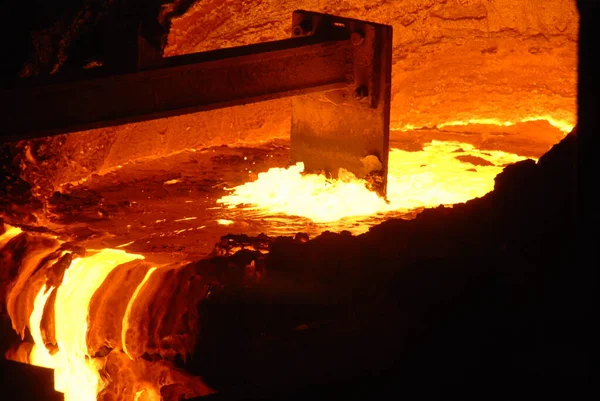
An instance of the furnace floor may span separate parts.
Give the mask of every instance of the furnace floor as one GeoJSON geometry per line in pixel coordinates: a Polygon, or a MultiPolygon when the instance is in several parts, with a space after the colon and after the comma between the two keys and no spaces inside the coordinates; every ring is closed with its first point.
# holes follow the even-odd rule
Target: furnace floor
{"type": "MultiPolygon", "coordinates": [[[[289,140],[275,140],[256,146],[234,147],[223,146],[197,150],[187,150],[171,156],[129,163],[104,174],[92,176],[83,183],[67,185],[50,200],[46,225],[61,236],[84,242],[88,248],[120,247],[130,252],[179,254],[194,258],[206,256],[222,236],[232,233],[254,236],[263,233],[270,236],[289,235],[303,232],[313,237],[327,230],[335,231],[350,230],[366,224],[372,226],[392,216],[385,214],[359,219],[346,219],[333,223],[317,224],[305,218],[279,215],[265,216],[247,209],[227,207],[217,203],[218,199],[229,193],[227,189],[252,180],[259,173],[274,167],[286,167],[289,159],[289,140]]],[[[414,213],[394,215],[410,218],[414,213]]]]}
{"type": "MultiPolygon", "coordinates": [[[[44,224],[60,236],[82,242],[90,249],[112,247],[120,247],[128,252],[162,254],[174,258],[201,258],[210,253],[222,236],[229,234],[292,236],[299,232],[307,233],[311,238],[327,230],[336,232],[347,230],[356,234],[390,218],[412,218],[420,211],[383,213],[361,218],[348,218],[332,223],[317,224],[306,218],[277,215],[267,215],[243,208],[229,208],[217,203],[218,198],[230,193],[227,189],[255,179],[257,174],[273,167],[286,167],[289,160],[289,139],[279,139],[251,146],[222,146],[203,149],[190,149],[173,155],[124,164],[103,174],[95,175],[76,185],[66,185],[51,199],[44,224]]],[[[420,130],[393,134],[390,147],[417,151],[423,144],[433,139],[463,141],[482,148],[503,150],[527,156],[539,156],[562,137],[562,133],[545,122],[532,122],[511,127],[480,126],[452,127],[445,130],[420,130]]]]}

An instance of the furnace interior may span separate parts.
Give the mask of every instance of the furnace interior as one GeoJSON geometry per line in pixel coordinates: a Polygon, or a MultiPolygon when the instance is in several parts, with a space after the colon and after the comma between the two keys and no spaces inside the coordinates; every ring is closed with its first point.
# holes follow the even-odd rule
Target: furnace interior
{"type": "MultiPolygon", "coordinates": [[[[576,78],[578,14],[574,3],[551,0],[530,4],[512,0],[484,1],[409,1],[371,2],[264,1],[257,5],[250,1],[205,1],[192,4],[182,16],[173,17],[163,50],[166,57],[286,38],[290,36],[290,17],[293,9],[306,9],[389,24],[394,28],[390,148],[414,153],[434,141],[452,141],[472,145],[483,152],[500,151],[537,159],[569,132],[576,123],[576,78]]],[[[257,173],[287,165],[291,107],[289,98],[16,143],[11,151],[13,170],[41,201],[33,215],[9,204],[7,215],[55,227],[68,227],[70,233],[96,229],[118,234],[112,246],[151,236],[169,237],[176,233],[215,232],[201,241],[206,252],[227,229],[252,234],[291,234],[300,230],[315,235],[327,229],[338,230],[364,226],[365,218],[340,224],[316,225],[305,219],[275,215],[268,219],[249,210],[216,211],[216,200],[228,193],[226,189],[257,179],[257,173]],[[240,223],[232,228],[216,223],[221,219],[240,223]]],[[[412,217],[420,205],[399,214],[386,214],[366,219],[369,226],[390,217],[412,217]]],[[[491,163],[478,157],[461,155],[475,170],[491,163]]]]}
{"type": "MultiPolygon", "coordinates": [[[[258,6],[253,1],[201,1],[191,6],[185,14],[172,20],[164,49],[165,57],[285,38],[290,36],[291,13],[295,9],[307,9],[393,25],[394,35],[391,141],[423,142],[432,138],[465,140],[476,145],[538,157],[575,125],[577,41],[578,14],[574,3],[556,0],[528,3],[512,0],[481,1],[477,0],[362,2],[276,1],[262,1],[258,6]],[[509,125],[531,120],[542,120],[540,124],[526,124],[517,129],[509,125]],[[469,123],[488,123],[486,127],[464,126],[469,123]]],[[[141,158],[163,156],[188,149],[214,146],[255,143],[276,138],[288,138],[291,112],[289,99],[279,100],[69,135],[44,142],[41,148],[32,144],[33,156],[39,151],[48,186],[55,190],[62,184],[83,178],[141,158]]],[[[26,174],[36,172],[33,162],[26,174]]]]}
{"type": "MultiPolygon", "coordinates": [[[[114,248],[147,258],[114,269],[115,273],[87,293],[88,311],[106,319],[106,327],[96,326],[93,333],[83,330],[95,360],[105,362],[104,369],[116,377],[123,371],[133,372],[137,392],[151,380],[153,391],[162,392],[160,370],[170,371],[169,386],[182,384],[189,394],[204,395],[212,391],[200,380],[172,373],[184,363],[172,356],[191,346],[186,341],[196,341],[195,327],[180,337],[162,336],[157,327],[148,328],[148,310],[163,312],[165,333],[181,335],[176,319],[195,324],[192,302],[207,302],[212,290],[217,294],[207,325],[233,318],[217,313],[230,310],[226,300],[236,299],[238,281],[252,289],[242,295],[259,298],[274,317],[279,311],[270,298],[283,302],[317,300],[310,306],[360,299],[337,280],[347,273],[360,280],[362,270],[335,273],[334,280],[325,273],[297,269],[308,282],[335,283],[334,287],[298,288],[295,274],[276,276],[273,281],[260,282],[259,255],[246,264],[243,253],[221,270],[216,259],[194,263],[214,249],[212,256],[231,256],[244,245],[250,252],[268,252],[269,240],[260,239],[248,244],[230,238],[215,248],[222,235],[230,233],[289,235],[302,231],[313,237],[327,230],[352,229],[364,223],[369,227],[393,217],[414,218],[423,208],[384,213],[348,221],[319,224],[303,217],[261,214],[245,208],[226,209],[216,201],[232,187],[257,179],[257,173],[288,165],[290,100],[278,100],[4,145],[3,167],[14,176],[2,195],[2,220],[9,225],[20,225],[28,233],[22,241],[25,250],[37,250],[28,262],[32,272],[44,251],[56,259],[93,249],[84,259],[95,266],[92,258],[99,249],[114,248]],[[179,284],[193,282],[186,290],[195,296],[185,307],[180,303],[179,284]],[[106,332],[115,328],[110,346],[105,348],[106,332]],[[124,316],[110,316],[112,304],[124,316]],[[135,272],[126,280],[118,281],[125,272],[135,272]],[[122,288],[130,298],[115,297],[122,288]],[[126,322],[140,331],[122,329],[126,322]]],[[[184,14],[172,20],[163,55],[170,56],[289,37],[291,11],[301,8],[394,25],[394,50],[391,148],[415,154],[435,142],[453,141],[479,149],[484,155],[466,157],[470,169],[483,171],[488,155],[496,150],[538,160],[576,125],[577,38],[578,18],[575,3],[554,0],[523,2],[514,0],[478,1],[473,0],[340,2],[308,1],[208,1],[194,3],[184,14]]],[[[18,360],[30,358],[32,327],[43,326],[52,336],[55,322],[48,323],[48,309],[32,315],[34,301],[44,297],[42,275],[22,278],[20,292],[10,283],[12,317],[27,336],[12,356],[18,360]]],[[[292,313],[293,329],[278,321],[274,326],[296,333],[313,326],[295,318],[322,317],[313,311],[292,313]]],[[[115,394],[142,397],[116,379],[103,391],[106,398],[115,394]]],[[[435,255],[462,258],[457,244],[433,249],[435,255]]],[[[258,349],[268,342],[256,330],[253,345],[258,349]]],[[[334,325],[324,328],[327,336],[346,332],[334,325]]],[[[226,373],[215,381],[215,388],[228,386],[226,373]]],[[[420,252],[429,254],[427,232],[420,252]]],[[[332,237],[342,245],[356,237],[332,237]]],[[[472,264],[477,266],[480,255],[474,253],[472,264]]],[[[305,236],[297,236],[296,243],[306,243],[305,236]]],[[[71,281],[62,288],[80,288],[71,281]]],[[[456,147],[448,152],[465,156],[456,147]]],[[[509,161],[495,165],[501,170],[509,161]]]]}

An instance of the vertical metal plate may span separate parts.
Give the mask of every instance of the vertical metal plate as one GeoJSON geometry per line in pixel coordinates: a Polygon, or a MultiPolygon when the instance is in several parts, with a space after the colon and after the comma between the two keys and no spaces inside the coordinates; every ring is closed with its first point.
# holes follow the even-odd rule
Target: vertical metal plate
{"type": "Polygon", "coordinates": [[[299,10],[294,12],[292,23],[292,36],[302,36],[313,35],[325,38],[343,32],[352,44],[348,49],[348,62],[353,72],[347,79],[347,84],[344,88],[294,97],[292,101],[291,163],[303,162],[307,173],[323,173],[336,178],[340,168],[346,169],[357,176],[368,180],[372,189],[384,197],[386,192],[388,165],[391,83],[392,27],[374,23],[299,10]]]}

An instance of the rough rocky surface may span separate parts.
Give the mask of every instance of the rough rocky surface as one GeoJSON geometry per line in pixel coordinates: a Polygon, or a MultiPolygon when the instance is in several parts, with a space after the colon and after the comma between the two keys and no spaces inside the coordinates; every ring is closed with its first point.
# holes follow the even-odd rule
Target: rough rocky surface
{"type": "Polygon", "coordinates": [[[430,126],[449,121],[488,118],[511,121],[530,115],[548,114],[574,122],[576,76],[575,72],[578,17],[575,2],[551,0],[532,3],[513,0],[415,0],[393,1],[320,1],[316,0],[294,1],[232,1],[211,0],[196,2],[183,16],[173,19],[165,55],[174,55],[286,38],[290,35],[290,21],[293,10],[303,9],[362,19],[392,25],[394,30],[392,127],[430,126]]]}
{"type": "Polygon", "coordinates": [[[200,149],[227,144],[261,143],[277,137],[286,137],[289,133],[289,124],[270,120],[270,116],[280,112],[288,117],[291,112],[291,106],[284,110],[277,108],[270,102],[266,102],[206,112],[201,115],[187,115],[110,128],[85,131],[0,146],[0,158],[5,161],[0,168],[10,173],[15,185],[28,187],[34,186],[34,193],[47,195],[60,188],[60,185],[86,178],[95,173],[101,174],[128,162],[147,158],[162,157],[188,149],[200,149]]]}

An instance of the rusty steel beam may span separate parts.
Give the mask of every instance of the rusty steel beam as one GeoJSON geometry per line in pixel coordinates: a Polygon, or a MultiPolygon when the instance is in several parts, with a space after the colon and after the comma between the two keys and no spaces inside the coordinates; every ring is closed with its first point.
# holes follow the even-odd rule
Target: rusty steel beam
{"type": "Polygon", "coordinates": [[[51,77],[41,84],[35,80],[25,80],[18,86],[1,92],[0,100],[1,126],[1,141],[7,142],[159,118],[301,94],[344,86],[352,72],[352,46],[345,31],[337,31],[327,37],[309,36],[161,59],[159,65],[147,70],[108,76],[93,76],[99,73],[92,72],[74,80],[64,80],[51,77]]]}
{"type": "Polygon", "coordinates": [[[290,158],[292,163],[304,162],[306,172],[323,172],[335,178],[343,168],[367,180],[373,190],[384,196],[386,192],[388,165],[392,48],[392,26],[312,12],[298,10],[293,13],[290,39],[168,58],[163,58],[147,46],[138,48],[138,62],[134,68],[146,70],[102,76],[103,70],[87,73],[77,79],[63,80],[59,77],[49,77],[41,84],[33,80],[24,80],[20,86],[1,92],[1,141],[7,142],[165,117],[289,96],[293,96],[290,158]]]}

